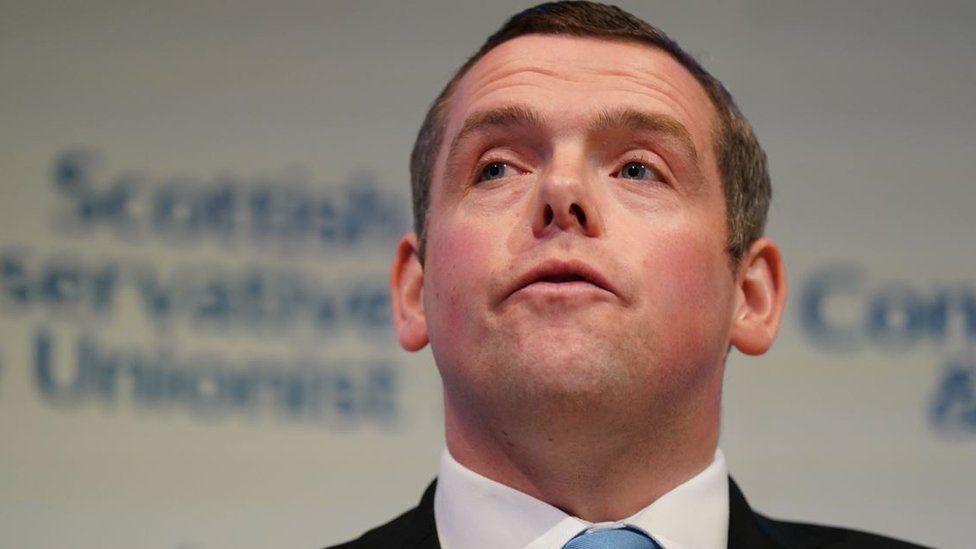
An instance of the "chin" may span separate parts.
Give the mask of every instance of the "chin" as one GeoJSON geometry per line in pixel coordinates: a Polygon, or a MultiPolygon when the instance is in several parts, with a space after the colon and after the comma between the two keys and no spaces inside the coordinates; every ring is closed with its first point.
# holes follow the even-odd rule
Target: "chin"
{"type": "MultiPolygon", "coordinates": [[[[627,363],[626,356],[630,354],[604,340],[594,340],[578,333],[574,338],[558,338],[548,333],[539,333],[531,345],[523,345],[502,360],[507,364],[499,367],[507,376],[506,384],[512,391],[534,399],[554,398],[568,398],[586,400],[592,397],[603,399],[609,393],[618,393],[641,379],[649,371],[637,371],[627,363]]],[[[636,387],[628,387],[632,392],[636,387]]]]}

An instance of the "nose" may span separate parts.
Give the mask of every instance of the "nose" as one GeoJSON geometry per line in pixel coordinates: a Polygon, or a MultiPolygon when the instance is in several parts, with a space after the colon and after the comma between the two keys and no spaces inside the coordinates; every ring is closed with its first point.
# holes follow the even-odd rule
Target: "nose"
{"type": "Polygon", "coordinates": [[[603,225],[592,186],[587,179],[585,172],[581,171],[571,173],[564,171],[544,175],[538,190],[538,198],[533,221],[533,232],[539,237],[553,231],[575,231],[584,236],[593,237],[600,236],[603,231],[603,225]]]}

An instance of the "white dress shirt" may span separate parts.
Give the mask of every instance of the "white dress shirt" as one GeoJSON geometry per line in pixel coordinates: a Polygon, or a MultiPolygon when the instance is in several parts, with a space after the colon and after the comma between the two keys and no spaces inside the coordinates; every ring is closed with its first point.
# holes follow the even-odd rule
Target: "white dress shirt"
{"type": "MultiPolygon", "coordinates": [[[[445,450],[442,455],[434,501],[435,520],[440,543],[443,549],[560,549],[567,541],[594,524],[574,517],[540,500],[480,475],[461,465],[445,450]]],[[[666,549],[723,549],[727,547],[729,507],[727,468],[723,454],[717,449],[713,462],[702,471],[635,514],[620,521],[645,531],[666,549]]]]}

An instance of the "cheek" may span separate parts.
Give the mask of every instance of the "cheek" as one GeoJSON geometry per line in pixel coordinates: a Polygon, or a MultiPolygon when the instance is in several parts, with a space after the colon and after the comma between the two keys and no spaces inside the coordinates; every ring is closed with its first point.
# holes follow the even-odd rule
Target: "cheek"
{"type": "Polygon", "coordinates": [[[431,227],[426,249],[424,291],[424,305],[429,334],[433,343],[449,344],[454,338],[463,336],[463,330],[469,327],[477,305],[476,300],[485,296],[484,288],[490,268],[490,248],[491,240],[482,228],[474,224],[454,223],[449,226],[443,224],[431,227]]]}
{"type": "Polygon", "coordinates": [[[679,239],[662,245],[644,261],[645,293],[650,299],[644,320],[650,328],[643,331],[648,335],[641,344],[645,350],[645,355],[656,357],[656,375],[661,386],[679,395],[704,386],[714,379],[716,368],[723,360],[729,342],[731,309],[727,304],[731,301],[732,275],[722,253],[717,253],[714,243],[697,240],[679,239]]]}
{"type": "Polygon", "coordinates": [[[684,348],[691,346],[703,346],[714,347],[709,343],[726,339],[729,326],[733,280],[723,243],[719,243],[705,235],[674,234],[672,238],[661,239],[656,252],[646,257],[643,265],[645,280],[656,302],[651,304],[666,324],[663,328],[671,339],[671,343],[684,348]]]}

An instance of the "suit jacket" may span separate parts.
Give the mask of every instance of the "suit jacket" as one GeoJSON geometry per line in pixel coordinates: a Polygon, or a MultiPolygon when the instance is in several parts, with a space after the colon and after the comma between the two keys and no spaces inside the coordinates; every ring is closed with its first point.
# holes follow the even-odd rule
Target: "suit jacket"
{"type": "MultiPolygon", "coordinates": [[[[921,548],[921,546],[868,533],[841,528],[773,520],[754,512],[735,483],[729,478],[730,511],[728,549],[900,549],[921,548]]],[[[418,506],[387,523],[367,532],[355,540],[335,546],[329,549],[440,549],[435,523],[433,507],[436,480],[426,490],[418,506]]]]}

